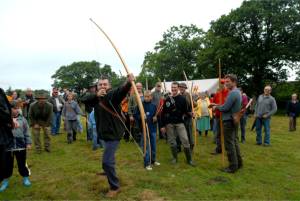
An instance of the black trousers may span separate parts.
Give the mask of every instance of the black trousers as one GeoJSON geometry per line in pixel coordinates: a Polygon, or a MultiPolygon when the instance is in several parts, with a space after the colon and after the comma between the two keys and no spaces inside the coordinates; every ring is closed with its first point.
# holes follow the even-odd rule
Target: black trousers
{"type": "Polygon", "coordinates": [[[238,125],[235,125],[233,121],[223,121],[224,132],[224,136],[225,148],[226,149],[229,163],[229,168],[233,169],[234,170],[241,166],[242,166],[242,158],[240,152],[238,137],[238,125]]]}
{"type": "Polygon", "coordinates": [[[123,114],[125,115],[126,121],[125,119],[125,124],[127,129],[125,129],[125,132],[124,137],[125,141],[129,141],[130,137],[130,133],[127,131],[130,131],[130,127],[131,127],[130,123],[130,119],[128,113],[123,114]]]}
{"type": "Polygon", "coordinates": [[[4,177],[5,179],[11,177],[13,172],[14,162],[14,157],[16,157],[19,172],[22,177],[27,177],[30,175],[30,171],[26,163],[26,150],[20,150],[20,151],[6,152],[6,162],[5,166],[4,177]]]}
{"type": "Polygon", "coordinates": [[[6,148],[5,145],[0,145],[0,181],[1,183],[4,178],[5,178],[4,175],[5,171],[6,157],[6,151],[5,153],[6,148]]]}

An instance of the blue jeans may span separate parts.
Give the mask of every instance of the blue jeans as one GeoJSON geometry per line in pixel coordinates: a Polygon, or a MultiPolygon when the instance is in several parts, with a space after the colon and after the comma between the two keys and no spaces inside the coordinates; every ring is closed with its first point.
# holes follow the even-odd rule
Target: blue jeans
{"type": "Polygon", "coordinates": [[[270,118],[265,119],[261,118],[257,118],[256,121],[256,133],[257,135],[256,140],[257,144],[262,144],[262,126],[264,126],[265,135],[264,138],[264,144],[265,144],[269,145],[270,143],[270,118]]]}
{"type": "Polygon", "coordinates": [[[98,139],[98,137],[96,127],[94,128],[92,128],[93,133],[92,134],[93,136],[92,141],[93,143],[93,147],[92,147],[94,150],[100,147],[101,148],[103,148],[104,142],[103,140],[98,139]]]}
{"type": "Polygon", "coordinates": [[[80,115],[77,115],[78,126],[77,131],[81,133],[83,132],[83,127],[80,119],[80,115]]]}
{"type": "Polygon", "coordinates": [[[59,133],[61,121],[61,112],[53,112],[52,123],[51,130],[51,134],[53,135],[57,135],[59,133]]]}
{"type": "MultiPolygon", "coordinates": [[[[148,166],[152,163],[153,164],[156,160],[156,132],[151,132],[153,133],[149,133],[150,139],[151,155],[151,160],[150,162],[150,158],[149,141],[147,136],[146,145],[146,152],[144,160],[144,167],[148,166]]],[[[141,141],[141,146],[143,150],[144,143],[144,139],[142,136],[141,141]]]]}
{"type": "Polygon", "coordinates": [[[217,143],[217,138],[219,126],[219,124],[220,126],[219,121],[220,123],[219,118],[215,117],[214,119],[213,117],[213,130],[214,138],[214,142],[217,143]]]}
{"type": "Polygon", "coordinates": [[[111,190],[116,190],[120,187],[119,180],[117,177],[115,169],[115,153],[117,149],[120,142],[121,141],[104,141],[104,150],[102,162],[102,167],[104,171],[106,174],[108,181],[111,190]]]}
{"type": "Polygon", "coordinates": [[[241,136],[241,140],[242,142],[245,141],[245,135],[246,129],[247,115],[245,114],[241,117],[240,122],[241,136]]]}
{"type": "Polygon", "coordinates": [[[91,125],[88,125],[93,123],[89,122],[88,121],[89,119],[90,121],[90,113],[87,113],[87,129],[86,127],[87,137],[87,141],[93,140],[93,129],[91,125]]]}

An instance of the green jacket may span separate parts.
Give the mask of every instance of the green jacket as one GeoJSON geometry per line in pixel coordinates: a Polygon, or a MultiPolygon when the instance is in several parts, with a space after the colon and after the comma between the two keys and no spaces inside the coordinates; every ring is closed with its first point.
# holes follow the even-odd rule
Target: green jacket
{"type": "Polygon", "coordinates": [[[51,103],[47,102],[46,101],[44,105],[40,106],[37,100],[36,102],[32,103],[30,107],[29,113],[30,125],[33,126],[36,124],[40,125],[41,126],[49,127],[51,124],[53,112],[53,107],[51,103]]]}
{"type": "MultiPolygon", "coordinates": [[[[134,94],[132,95],[130,95],[128,102],[128,114],[129,116],[133,116],[138,106],[137,104],[136,95],[134,94]]],[[[140,96],[141,100],[144,101],[144,96],[140,96]]]]}
{"type": "Polygon", "coordinates": [[[104,97],[97,97],[96,94],[87,94],[81,98],[81,102],[89,105],[94,108],[95,114],[96,127],[99,138],[105,141],[113,141],[120,140],[123,136],[125,129],[123,124],[125,120],[121,120],[117,117],[113,115],[101,106],[100,102],[107,108],[115,114],[115,110],[121,118],[121,109],[120,105],[123,99],[125,98],[131,87],[131,83],[127,81],[124,85],[119,87],[115,89],[109,90],[104,97]]]}

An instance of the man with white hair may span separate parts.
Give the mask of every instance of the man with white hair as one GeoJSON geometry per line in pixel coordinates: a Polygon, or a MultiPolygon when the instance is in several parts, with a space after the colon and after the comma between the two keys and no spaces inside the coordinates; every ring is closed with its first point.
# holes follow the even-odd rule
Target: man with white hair
{"type": "Polygon", "coordinates": [[[264,94],[262,94],[258,97],[255,109],[256,125],[256,133],[257,135],[256,140],[256,144],[258,145],[262,145],[262,126],[264,126],[265,135],[264,138],[264,145],[266,146],[270,146],[270,124],[271,116],[276,113],[277,109],[277,106],[275,98],[271,95],[271,90],[272,90],[271,86],[267,85],[264,89],[264,94]]]}

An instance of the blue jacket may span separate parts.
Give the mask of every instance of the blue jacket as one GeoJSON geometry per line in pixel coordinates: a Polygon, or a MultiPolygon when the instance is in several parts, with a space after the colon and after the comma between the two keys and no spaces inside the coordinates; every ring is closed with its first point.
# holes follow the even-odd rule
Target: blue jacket
{"type": "Polygon", "coordinates": [[[12,130],[13,135],[13,139],[11,143],[8,146],[7,151],[13,151],[17,149],[26,149],[26,146],[32,143],[31,138],[29,126],[26,119],[20,113],[16,118],[19,125],[19,127],[12,130]]]}
{"type": "Polygon", "coordinates": [[[64,116],[66,120],[77,120],[77,115],[82,114],[82,113],[78,104],[78,103],[72,100],[71,102],[67,102],[65,103],[62,111],[62,115],[64,116]]]}
{"type": "MultiPolygon", "coordinates": [[[[156,112],[156,107],[153,103],[149,102],[147,102],[143,101],[143,105],[146,116],[146,121],[148,125],[149,131],[151,133],[152,133],[156,132],[156,123],[153,123],[153,117],[155,116],[156,112]]],[[[135,119],[139,122],[141,121],[140,113],[138,107],[137,107],[134,114],[135,119]]]]}

